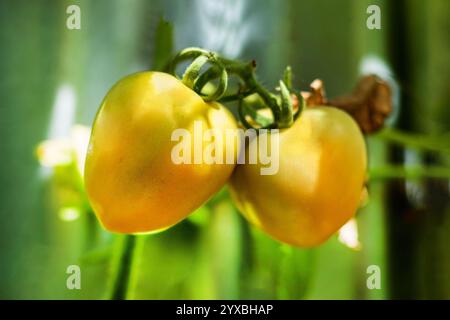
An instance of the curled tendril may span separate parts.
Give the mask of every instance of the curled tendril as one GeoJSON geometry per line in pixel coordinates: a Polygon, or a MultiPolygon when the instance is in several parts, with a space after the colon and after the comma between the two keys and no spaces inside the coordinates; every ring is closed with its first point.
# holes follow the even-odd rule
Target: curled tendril
{"type": "MultiPolygon", "coordinates": [[[[253,129],[257,130],[262,129],[273,129],[277,128],[277,124],[272,119],[265,116],[259,113],[260,107],[255,108],[254,106],[250,106],[246,103],[244,99],[240,99],[238,102],[238,111],[239,117],[243,126],[247,129],[253,129]],[[248,116],[251,120],[250,123],[247,119],[248,116]]],[[[272,113],[272,117],[276,117],[271,109],[266,107],[263,109],[269,109],[272,113]]]]}
{"type": "Polygon", "coordinates": [[[211,101],[220,99],[226,91],[228,83],[228,74],[226,68],[215,53],[198,48],[186,48],[175,56],[169,68],[169,72],[176,75],[176,71],[175,70],[177,65],[185,61],[194,59],[193,61],[187,68],[181,80],[184,84],[198,93],[206,101],[211,101]],[[209,94],[205,94],[203,91],[204,85],[218,77],[219,82],[213,93],[209,94]],[[201,75],[201,69],[208,63],[210,64],[210,68],[201,75]]]}
{"type": "Polygon", "coordinates": [[[182,78],[182,82],[187,86],[193,89],[196,79],[200,76],[201,68],[208,62],[209,58],[207,56],[201,55],[194,59],[194,60],[188,67],[185,71],[182,78]]]}
{"type": "Polygon", "coordinates": [[[199,48],[186,48],[178,53],[174,58],[168,68],[168,71],[176,76],[176,67],[181,63],[190,60],[192,61],[182,76],[181,81],[200,95],[206,101],[211,101],[216,100],[220,102],[225,102],[238,101],[238,114],[243,127],[256,129],[287,128],[291,126],[301,113],[304,107],[305,103],[302,96],[293,92],[292,85],[292,72],[290,67],[287,67],[283,76],[283,80],[280,80],[280,92],[277,96],[264,88],[261,84],[257,82],[254,72],[256,65],[254,61],[246,63],[228,59],[221,57],[216,53],[199,48]],[[247,105],[245,102],[245,98],[256,93],[261,99],[264,108],[270,109],[273,117],[269,119],[258,112],[259,107],[247,105]],[[229,77],[228,74],[236,76],[240,79],[241,86],[238,92],[223,96],[227,90],[229,77]],[[218,81],[213,93],[205,93],[204,86],[213,81],[218,81]],[[297,106],[297,110],[293,111],[295,106],[297,106]],[[248,116],[252,121],[246,120],[248,116]],[[205,69],[205,65],[210,66],[205,69]]]}
{"type": "Polygon", "coordinates": [[[175,56],[172,60],[168,68],[168,72],[174,74],[175,74],[175,70],[178,64],[185,61],[194,59],[201,55],[203,55],[208,56],[209,52],[203,49],[197,48],[185,48],[175,55],[175,56]]]}

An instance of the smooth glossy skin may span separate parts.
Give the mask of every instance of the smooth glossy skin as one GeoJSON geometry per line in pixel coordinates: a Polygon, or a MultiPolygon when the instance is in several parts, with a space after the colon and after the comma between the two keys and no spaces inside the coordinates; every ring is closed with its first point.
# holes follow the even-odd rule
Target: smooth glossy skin
{"type": "MultiPolygon", "coordinates": [[[[237,166],[231,180],[232,194],[239,209],[249,221],[262,229],[274,238],[289,244],[302,247],[316,246],[324,242],[352,217],[358,208],[365,181],[366,167],[366,149],[364,140],[359,128],[352,118],[344,112],[332,107],[316,107],[306,109],[292,127],[279,132],[280,153],[278,174],[272,175],[260,176],[260,164],[246,164],[237,166]]],[[[255,139],[250,143],[256,143],[255,139]]]]}
{"type": "MultiPolygon", "coordinates": [[[[185,128],[192,132],[194,120],[201,120],[204,130],[214,127],[222,133],[227,129],[236,129],[236,124],[232,115],[222,105],[205,103],[202,98],[171,75],[157,72],[143,72],[131,75],[121,80],[109,91],[102,104],[95,120],[86,159],[85,176],[86,189],[93,209],[104,227],[108,230],[120,233],[145,233],[168,228],[183,219],[204,202],[224,185],[234,169],[234,164],[173,164],[171,157],[171,148],[179,142],[170,140],[174,129],[185,128]]],[[[225,142],[221,145],[226,150],[225,142]]]]}

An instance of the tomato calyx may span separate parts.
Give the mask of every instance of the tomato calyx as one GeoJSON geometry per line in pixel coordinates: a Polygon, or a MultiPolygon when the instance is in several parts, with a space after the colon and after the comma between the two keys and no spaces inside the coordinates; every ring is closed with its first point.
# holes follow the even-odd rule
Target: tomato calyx
{"type": "Polygon", "coordinates": [[[239,119],[242,125],[247,128],[259,129],[290,128],[303,109],[304,101],[299,91],[292,90],[292,72],[290,67],[286,68],[283,79],[279,81],[278,93],[272,93],[257,81],[255,74],[256,61],[245,62],[223,58],[217,53],[199,48],[187,48],[177,53],[168,67],[168,72],[176,76],[176,68],[179,64],[188,60],[192,60],[180,80],[199,95],[206,101],[217,101],[221,103],[230,102],[237,102],[239,119]],[[236,77],[238,81],[238,87],[237,92],[232,92],[229,83],[229,75],[236,77]],[[258,111],[262,109],[270,111],[270,116],[263,115],[258,111]],[[259,99],[246,99],[256,95],[259,99]]]}

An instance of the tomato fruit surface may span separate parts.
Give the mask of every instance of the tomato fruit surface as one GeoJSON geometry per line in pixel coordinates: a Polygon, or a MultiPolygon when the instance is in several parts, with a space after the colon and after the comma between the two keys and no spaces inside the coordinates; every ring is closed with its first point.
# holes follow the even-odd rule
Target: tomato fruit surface
{"type": "MultiPolygon", "coordinates": [[[[203,203],[226,183],[234,168],[234,164],[176,164],[172,161],[171,152],[177,142],[171,140],[174,129],[194,130],[194,122],[201,122],[203,130],[213,129],[223,134],[228,129],[236,129],[236,123],[230,112],[218,103],[207,103],[197,94],[173,76],[159,72],[141,72],[125,77],[113,86],[104,99],[95,119],[88,149],[85,168],[85,183],[88,196],[95,212],[104,227],[111,231],[121,233],[143,233],[165,229],[175,224],[184,218],[203,203]]],[[[225,141],[217,146],[224,149],[234,147],[225,141]]]]}
{"type": "MultiPolygon", "coordinates": [[[[364,139],[358,126],[348,114],[336,108],[320,106],[304,110],[292,127],[279,131],[279,171],[273,175],[261,175],[261,164],[238,164],[231,179],[231,189],[236,205],[247,219],[276,239],[289,244],[302,247],[310,247],[323,243],[354,215],[359,205],[365,182],[366,172],[366,148],[364,139]]],[[[257,138],[250,143],[257,143],[257,138]]]]}

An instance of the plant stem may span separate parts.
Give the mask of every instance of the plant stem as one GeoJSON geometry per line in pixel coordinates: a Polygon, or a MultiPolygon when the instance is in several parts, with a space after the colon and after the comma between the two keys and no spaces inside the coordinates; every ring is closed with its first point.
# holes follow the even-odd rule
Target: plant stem
{"type": "MultiPolygon", "coordinates": [[[[287,128],[291,126],[293,122],[293,109],[292,92],[290,91],[291,73],[290,69],[288,69],[286,78],[289,86],[282,84],[284,91],[282,89],[281,99],[278,95],[271,92],[262,86],[257,80],[254,72],[256,65],[254,61],[244,62],[224,58],[213,52],[198,48],[187,48],[178,53],[171,62],[167,72],[175,74],[176,65],[189,59],[194,59],[192,63],[188,66],[182,78],[182,82],[202,96],[205,101],[219,101],[225,93],[228,86],[228,73],[238,77],[242,86],[242,91],[224,97],[222,101],[237,101],[241,102],[247,95],[256,94],[260,96],[264,105],[272,111],[273,117],[273,123],[269,126],[272,128],[287,128]],[[210,95],[202,93],[202,88],[208,83],[219,78],[219,84],[214,94],[210,95]],[[212,65],[209,69],[201,75],[200,72],[202,68],[207,62],[212,65]]],[[[245,116],[251,116],[251,114],[246,114],[242,112],[238,114],[243,124],[249,127],[254,127],[246,121],[245,116]]],[[[256,123],[258,128],[265,127],[253,116],[253,122],[256,123]]]]}
{"type": "Polygon", "coordinates": [[[440,179],[450,179],[450,168],[445,167],[433,166],[412,166],[390,165],[385,166],[370,168],[369,174],[370,180],[399,179],[399,178],[406,179],[435,178],[440,179]]]}
{"type": "Polygon", "coordinates": [[[114,262],[114,266],[113,279],[110,293],[109,298],[113,300],[125,300],[127,297],[129,287],[131,270],[132,268],[132,261],[134,256],[134,252],[136,241],[136,236],[132,235],[126,235],[122,237],[120,247],[117,253],[116,259],[114,262]]]}
{"type": "Polygon", "coordinates": [[[449,153],[450,151],[450,137],[448,133],[445,134],[438,137],[434,136],[402,132],[402,131],[391,128],[386,128],[374,136],[390,142],[402,145],[417,149],[421,149],[440,152],[444,152],[449,153]]]}

